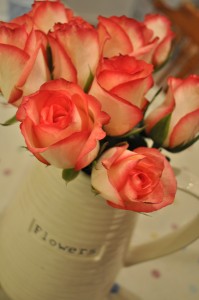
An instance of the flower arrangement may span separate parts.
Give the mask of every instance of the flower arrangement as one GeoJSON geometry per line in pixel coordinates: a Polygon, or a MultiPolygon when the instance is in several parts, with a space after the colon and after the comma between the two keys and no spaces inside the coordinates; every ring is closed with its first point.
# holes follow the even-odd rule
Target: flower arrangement
{"type": "Polygon", "coordinates": [[[20,122],[20,128],[28,149],[42,163],[63,169],[63,178],[67,181],[73,180],[81,169],[91,175],[91,185],[112,207],[140,212],[151,212],[173,203],[176,191],[176,179],[168,160],[161,152],[161,148],[174,152],[185,150],[198,140],[199,122],[199,76],[192,75],[184,79],[169,77],[168,82],[168,89],[163,102],[159,103],[158,95],[153,99],[159,104],[148,113],[148,108],[152,104],[147,99],[147,93],[154,85],[153,73],[165,63],[172,49],[172,41],[174,37],[169,20],[164,16],[156,14],[147,15],[143,22],[125,16],[99,17],[97,26],[93,26],[66,7],[59,1],[35,1],[29,12],[10,21],[0,23],[0,90],[7,103],[16,107],[16,116],[1,125],[9,125],[16,121],[20,122]],[[152,140],[152,146],[148,146],[147,140],[152,140]]]}

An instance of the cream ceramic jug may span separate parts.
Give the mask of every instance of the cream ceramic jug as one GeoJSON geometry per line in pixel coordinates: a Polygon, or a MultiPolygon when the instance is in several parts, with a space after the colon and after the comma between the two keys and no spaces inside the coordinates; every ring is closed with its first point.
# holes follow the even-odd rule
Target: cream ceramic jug
{"type": "MultiPolygon", "coordinates": [[[[195,217],[189,224],[164,237],[150,243],[134,247],[129,244],[138,217],[138,213],[114,209],[108,206],[105,200],[95,195],[91,190],[89,177],[82,172],[76,179],[66,185],[61,176],[61,170],[50,167],[46,167],[37,161],[26,177],[26,181],[16,196],[4,212],[1,218],[0,229],[0,281],[3,288],[12,300],[106,300],[110,290],[119,271],[123,266],[127,266],[170,253],[179,249],[190,243],[199,237],[199,216],[195,217]]],[[[181,191],[189,197],[199,198],[194,184],[188,189],[187,183],[183,181],[181,191]]]]}

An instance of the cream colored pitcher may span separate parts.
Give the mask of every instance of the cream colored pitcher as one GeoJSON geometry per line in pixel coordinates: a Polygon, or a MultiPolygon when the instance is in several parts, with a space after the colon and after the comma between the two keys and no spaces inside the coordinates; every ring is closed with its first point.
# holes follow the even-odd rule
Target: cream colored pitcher
{"type": "MultiPolygon", "coordinates": [[[[199,237],[199,214],[187,225],[164,237],[150,243],[134,247],[129,245],[139,214],[132,212],[110,208],[105,200],[95,195],[91,190],[89,177],[83,173],[67,185],[61,177],[61,170],[44,166],[37,161],[29,173],[23,187],[5,210],[1,220],[0,229],[0,281],[3,288],[12,300],[106,300],[110,290],[119,271],[122,267],[131,265],[177,251],[199,237]]],[[[198,192],[194,184],[187,186],[187,179],[183,182],[179,181],[180,195],[185,194],[187,198],[198,198],[198,192]]]]}

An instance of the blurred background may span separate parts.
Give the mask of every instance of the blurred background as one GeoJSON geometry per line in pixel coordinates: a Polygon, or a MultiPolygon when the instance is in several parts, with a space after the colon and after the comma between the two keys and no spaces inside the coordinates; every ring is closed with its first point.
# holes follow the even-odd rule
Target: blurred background
{"type": "MultiPolygon", "coordinates": [[[[105,16],[116,15],[122,15],[124,14],[128,16],[134,17],[137,19],[142,20],[145,14],[154,10],[152,0],[102,0],[98,1],[88,0],[63,0],[63,2],[75,10],[77,14],[79,14],[89,21],[95,24],[97,15],[102,14],[105,16]]],[[[1,20],[6,20],[11,19],[29,10],[33,1],[34,0],[0,0],[0,16],[1,20]]],[[[172,7],[176,7],[181,3],[186,1],[180,0],[164,0],[165,3],[172,7]]],[[[192,0],[193,3],[199,5],[199,0],[192,0]]],[[[189,0],[185,2],[190,2],[189,0]]]]}

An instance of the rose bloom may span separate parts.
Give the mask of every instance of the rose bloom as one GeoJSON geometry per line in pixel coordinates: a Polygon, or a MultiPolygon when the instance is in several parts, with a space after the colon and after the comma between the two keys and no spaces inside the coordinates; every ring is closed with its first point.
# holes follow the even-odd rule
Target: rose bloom
{"type": "Polygon", "coordinates": [[[72,168],[79,170],[92,162],[95,158],[99,149],[99,141],[105,137],[105,133],[101,127],[109,121],[109,116],[105,113],[101,111],[101,107],[99,103],[95,98],[84,93],[80,87],[74,84],[61,79],[48,82],[41,86],[40,90],[33,94],[24,98],[22,103],[17,113],[17,119],[22,122],[20,127],[28,148],[39,160],[46,164],[50,164],[59,168],[68,169],[72,168]]]}
{"type": "Polygon", "coordinates": [[[100,63],[94,80],[89,93],[97,98],[101,104],[104,111],[108,113],[111,117],[110,122],[104,127],[108,135],[115,136],[125,134],[138,124],[143,118],[143,112],[148,102],[144,96],[153,84],[152,74],[153,66],[143,61],[136,60],[134,57],[124,56],[117,56],[109,59],[103,59],[100,63]]]}
{"type": "Polygon", "coordinates": [[[67,80],[78,83],[84,90],[87,83],[90,74],[95,74],[96,70],[99,60],[100,54],[100,50],[99,39],[97,31],[93,26],[79,17],[73,17],[68,23],[64,24],[55,24],[53,32],[49,33],[48,37],[52,52],[53,64],[54,66],[53,75],[55,79],[61,77],[67,80]]]}
{"type": "Polygon", "coordinates": [[[100,37],[101,43],[103,46],[103,57],[109,57],[119,55],[128,55],[136,57],[136,58],[145,60],[147,62],[152,63],[156,66],[163,63],[168,56],[170,52],[171,48],[171,42],[174,36],[170,28],[171,26],[169,21],[166,17],[158,15],[153,15],[151,14],[146,17],[144,22],[140,22],[132,18],[129,18],[125,16],[118,17],[116,16],[106,18],[101,16],[97,19],[99,19],[98,29],[100,37]]]}
{"type": "Polygon", "coordinates": [[[32,30],[31,32],[28,31],[25,25],[20,25],[13,23],[0,22],[0,90],[6,100],[10,103],[16,106],[20,104],[22,95],[26,95],[35,91],[46,81],[50,79],[45,50],[46,41],[44,36],[41,32],[32,30]]]}
{"type": "Polygon", "coordinates": [[[139,212],[151,212],[157,210],[170,204],[174,201],[176,190],[176,181],[175,176],[169,163],[166,159],[157,149],[141,147],[136,149],[133,151],[127,150],[128,145],[122,145],[124,146],[111,148],[102,155],[97,163],[93,168],[91,178],[92,185],[94,188],[112,207],[139,212]]]}
{"type": "MultiPolygon", "coordinates": [[[[145,119],[146,129],[147,134],[152,136],[155,142],[159,143],[159,134],[162,141],[162,136],[161,133],[157,133],[157,124],[165,118],[170,117],[165,125],[165,127],[167,126],[166,134],[161,144],[163,146],[167,148],[173,148],[184,145],[193,140],[199,131],[199,76],[192,75],[185,79],[181,79],[170,77],[168,80],[168,86],[169,88],[164,100],[161,105],[154,109],[145,119]]],[[[163,127],[161,131],[163,133],[163,127]]]]}

